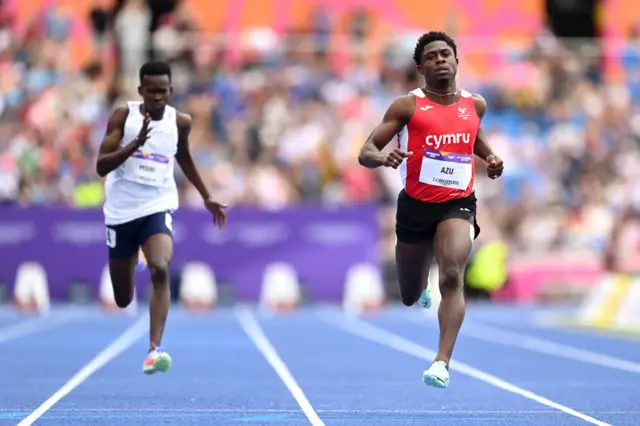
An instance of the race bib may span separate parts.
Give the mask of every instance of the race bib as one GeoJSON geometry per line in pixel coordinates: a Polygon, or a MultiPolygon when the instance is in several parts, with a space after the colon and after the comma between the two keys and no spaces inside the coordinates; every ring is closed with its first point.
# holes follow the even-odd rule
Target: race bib
{"type": "Polygon", "coordinates": [[[137,150],[125,163],[125,169],[124,178],[131,181],[146,185],[155,186],[164,186],[166,178],[168,175],[170,164],[169,158],[162,155],[151,153],[147,151],[143,151],[137,150]]]}
{"type": "Polygon", "coordinates": [[[430,150],[425,149],[421,167],[419,181],[426,184],[442,187],[466,190],[472,178],[472,166],[473,156],[469,154],[448,153],[430,150]]]}

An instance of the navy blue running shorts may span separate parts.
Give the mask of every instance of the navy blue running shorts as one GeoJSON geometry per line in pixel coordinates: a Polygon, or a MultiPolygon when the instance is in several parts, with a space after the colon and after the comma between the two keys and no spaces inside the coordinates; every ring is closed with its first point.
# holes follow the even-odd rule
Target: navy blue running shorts
{"type": "Polygon", "coordinates": [[[129,258],[138,253],[138,251],[151,236],[157,234],[166,234],[172,237],[172,217],[170,212],[159,212],[121,224],[115,225],[106,225],[107,241],[107,245],[109,248],[109,258],[117,259],[122,258],[129,258]]]}

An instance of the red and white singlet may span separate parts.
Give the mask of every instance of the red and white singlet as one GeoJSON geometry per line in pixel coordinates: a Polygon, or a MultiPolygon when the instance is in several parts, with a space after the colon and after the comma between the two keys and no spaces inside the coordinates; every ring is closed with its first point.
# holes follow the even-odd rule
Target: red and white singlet
{"type": "Polygon", "coordinates": [[[477,114],[472,94],[462,89],[459,101],[451,105],[440,105],[429,100],[420,88],[409,92],[417,98],[414,114],[409,122],[397,135],[398,147],[406,152],[413,152],[412,156],[406,159],[400,166],[400,171],[406,193],[412,198],[425,202],[438,203],[469,196],[475,189],[474,144],[480,125],[480,120],[477,114]]]}

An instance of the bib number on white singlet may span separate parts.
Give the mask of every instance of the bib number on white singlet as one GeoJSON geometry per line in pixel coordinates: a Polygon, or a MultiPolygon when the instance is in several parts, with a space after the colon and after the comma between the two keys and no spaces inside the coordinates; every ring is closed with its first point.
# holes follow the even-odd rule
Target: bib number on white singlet
{"type": "Polygon", "coordinates": [[[131,181],[146,185],[155,186],[164,186],[170,165],[167,158],[163,156],[160,160],[154,159],[141,158],[132,156],[125,163],[125,169],[124,178],[131,181]]]}
{"type": "Polygon", "coordinates": [[[469,154],[443,153],[436,151],[425,150],[421,167],[419,181],[428,185],[457,189],[462,190],[466,190],[472,178],[472,166],[473,156],[469,154]]]}

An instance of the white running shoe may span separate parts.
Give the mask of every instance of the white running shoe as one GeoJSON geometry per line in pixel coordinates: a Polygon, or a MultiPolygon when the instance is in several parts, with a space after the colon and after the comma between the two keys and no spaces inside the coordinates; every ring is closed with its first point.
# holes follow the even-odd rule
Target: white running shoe
{"type": "Polygon", "coordinates": [[[423,372],[422,380],[426,385],[435,387],[440,388],[446,388],[449,384],[449,372],[446,363],[443,361],[435,361],[430,367],[429,369],[423,372]]]}

